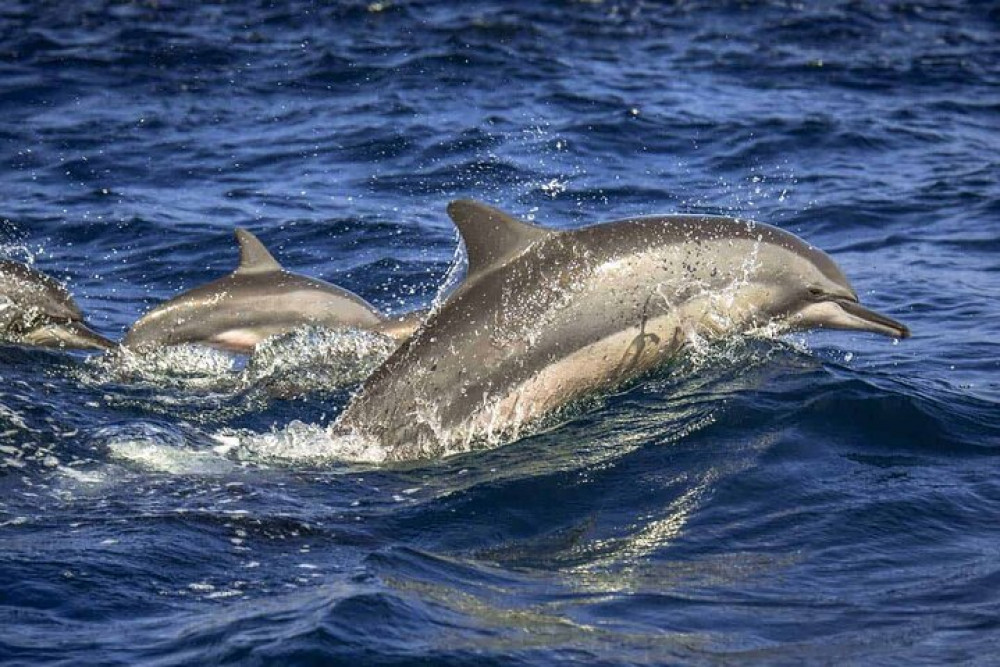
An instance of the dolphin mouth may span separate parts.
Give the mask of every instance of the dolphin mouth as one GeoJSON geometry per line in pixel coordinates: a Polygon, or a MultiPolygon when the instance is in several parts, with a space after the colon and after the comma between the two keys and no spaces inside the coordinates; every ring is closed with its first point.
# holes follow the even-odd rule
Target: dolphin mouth
{"type": "Polygon", "coordinates": [[[119,347],[116,343],[87,327],[84,323],[77,321],[51,323],[33,330],[24,336],[25,341],[32,344],[47,347],[74,349],[88,349],[109,350],[119,347]]]}
{"type": "Polygon", "coordinates": [[[840,328],[865,331],[901,339],[909,338],[911,334],[910,329],[900,322],[882,314],[866,308],[855,300],[845,299],[838,299],[834,302],[848,317],[850,321],[832,325],[831,328],[840,328]]]}

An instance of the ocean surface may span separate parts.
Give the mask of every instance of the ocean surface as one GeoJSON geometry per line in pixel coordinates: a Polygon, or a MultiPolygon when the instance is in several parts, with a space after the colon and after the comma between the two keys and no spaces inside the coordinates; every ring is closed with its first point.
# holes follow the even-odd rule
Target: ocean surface
{"type": "Polygon", "coordinates": [[[22,260],[67,282],[97,330],[117,339],[140,314],[166,298],[229,272],[237,263],[233,227],[251,228],[288,268],[348,287],[389,313],[429,305],[462,262],[444,206],[459,196],[481,199],[547,226],[566,228],[642,214],[697,211],[749,217],[790,230],[833,255],[867,304],[910,325],[915,335],[904,342],[845,332],[728,342],[698,350],[637,385],[583,406],[565,423],[503,446],[399,466],[359,461],[322,436],[380,352],[365,336],[311,330],[268,342],[248,360],[185,347],[138,360],[0,346],[0,664],[130,665],[287,664],[995,664],[1000,650],[1000,8],[981,2],[406,2],[7,2],[0,4],[0,255],[22,260]]]}

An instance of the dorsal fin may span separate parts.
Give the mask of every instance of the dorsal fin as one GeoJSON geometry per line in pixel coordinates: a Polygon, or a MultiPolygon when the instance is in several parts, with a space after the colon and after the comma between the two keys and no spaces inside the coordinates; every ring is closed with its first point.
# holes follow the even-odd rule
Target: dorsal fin
{"type": "Polygon", "coordinates": [[[492,269],[518,254],[534,242],[557,232],[539,227],[517,219],[493,207],[474,200],[455,200],[448,205],[447,211],[458,230],[466,248],[468,263],[467,281],[476,274],[492,269]]]}
{"type": "Polygon", "coordinates": [[[240,250],[240,261],[235,273],[244,274],[256,274],[282,270],[282,267],[255,235],[243,228],[236,228],[235,234],[240,250]]]}

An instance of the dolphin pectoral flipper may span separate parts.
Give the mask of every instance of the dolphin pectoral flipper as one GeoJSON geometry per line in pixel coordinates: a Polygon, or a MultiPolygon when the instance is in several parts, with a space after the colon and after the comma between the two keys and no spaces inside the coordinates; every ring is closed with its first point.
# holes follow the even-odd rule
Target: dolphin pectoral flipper
{"type": "Polygon", "coordinates": [[[448,205],[447,211],[458,230],[466,249],[468,261],[468,270],[467,281],[473,280],[478,275],[509,260],[537,241],[560,232],[545,229],[517,219],[497,209],[480,202],[469,200],[456,200],[448,205]]]}
{"type": "Polygon", "coordinates": [[[234,273],[241,274],[256,274],[282,270],[283,268],[254,234],[243,228],[237,228],[234,233],[239,247],[240,255],[239,266],[234,273]]]}
{"type": "Polygon", "coordinates": [[[629,376],[641,363],[644,354],[654,355],[659,351],[660,337],[653,333],[647,333],[646,330],[649,318],[648,310],[653,294],[649,294],[644,303],[638,333],[629,343],[618,366],[617,376],[621,378],[629,376]]]}
{"type": "Polygon", "coordinates": [[[655,334],[640,332],[632,340],[627,347],[618,365],[617,376],[623,379],[631,376],[640,365],[645,357],[649,359],[656,355],[659,351],[661,338],[655,334]]]}

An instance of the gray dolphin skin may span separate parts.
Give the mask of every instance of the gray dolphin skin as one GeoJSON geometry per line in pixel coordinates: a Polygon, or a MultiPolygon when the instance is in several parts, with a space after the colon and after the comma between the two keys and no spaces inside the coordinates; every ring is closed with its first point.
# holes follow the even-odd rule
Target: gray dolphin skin
{"type": "MultiPolygon", "coordinates": [[[[376,330],[384,325],[383,318],[369,303],[351,292],[326,282],[289,272],[282,267],[255,236],[245,229],[236,229],[235,234],[240,250],[239,267],[229,275],[181,294],[158,306],[139,319],[125,335],[122,346],[135,350],[190,343],[199,344],[242,353],[251,352],[255,345],[266,338],[307,325],[315,325],[330,328],[352,328],[376,330]]],[[[394,329],[390,332],[402,336],[408,332],[394,329]]]]}
{"type": "Polygon", "coordinates": [[[52,278],[24,264],[7,260],[0,260],[0,340],[23,345],[68,349],[86,349],[107,350],[116,347],[115,343],[92,330],[85,324],[82,312],[64,285],[52,278]]]}
{"type": "Polygon", "coordinates": [[[438,456],[466,449],[471,441],[516,438],[520,429],[574,400],[633,380],[671,358],[693,335],[711,339],[777,324],[781,331],[826,328],[869,332],[902,339],[910,335],[905,325],[862,307],[846,277],[827,255],[788,232],[757,222],[716,216],[677,215],[620,220],[569,231],[547,230],[515,219],[498,210],[474,201],[455,201],[447,208],[463,239],[468,257],[467,278],[361,387],[330,432],[375,440],[386,449],[389,461],[438,456]]]}

